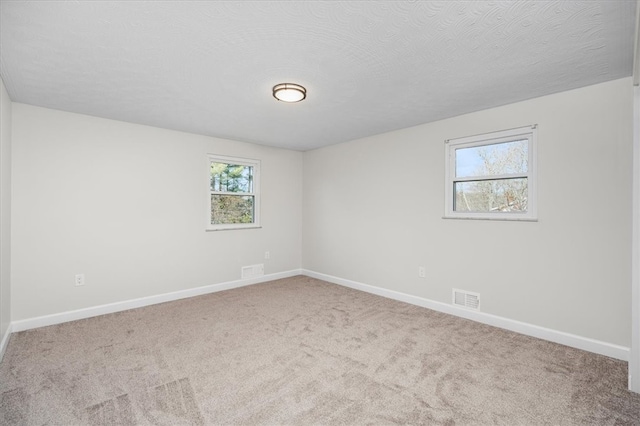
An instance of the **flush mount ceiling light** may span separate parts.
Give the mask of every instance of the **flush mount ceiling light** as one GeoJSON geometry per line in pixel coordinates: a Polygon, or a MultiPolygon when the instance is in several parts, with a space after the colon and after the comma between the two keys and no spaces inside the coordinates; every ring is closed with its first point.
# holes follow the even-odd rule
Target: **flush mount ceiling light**
{"type": "Polygon", "coordinates": [[[297,84],[289,83],[282,83],[274,86],[273,89],[273,95],[277,100],[285,102],[292,103],[298,102],[304,100],[306,97],[306,89],[302,86],[297,84]]]}

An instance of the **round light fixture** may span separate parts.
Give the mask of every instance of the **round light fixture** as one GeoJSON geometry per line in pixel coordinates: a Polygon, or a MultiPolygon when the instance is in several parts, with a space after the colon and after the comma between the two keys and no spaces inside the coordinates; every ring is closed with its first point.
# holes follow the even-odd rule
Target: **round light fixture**
{"type": "Polygon", "coordinates": [[[304,100],[306,97],[306,89],[302,86],[297,84],[289,83],[282,83],[274,86],[273,89],[273,95],[277,100],[285,102],[292,103],[298,102],[304,100]]]}

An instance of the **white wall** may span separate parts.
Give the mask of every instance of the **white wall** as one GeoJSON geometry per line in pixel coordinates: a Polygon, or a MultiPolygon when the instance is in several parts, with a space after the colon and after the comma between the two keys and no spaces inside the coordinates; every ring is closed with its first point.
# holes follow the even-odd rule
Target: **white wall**
{"type": "MultiPolygon", "coordinates": [[[[12,122],[12,104],[2,80],[0,78],[0,343],[9,328],[11,320],[10,300],[11,296],[11,254],[10,250],[11,238],[11,144],[12,122]]],[[[0,359],[1,357],[2,347],[0,347],[0,359]]]]}
{"type": "Polygon", "coordinates": [[[632,150],[632,83],[628,78],[518,103],[307,152],[304,156],[303,221],[303,265],[304,269],[450,304],[452,287],[481,293],[482,312],[618,345],[630,347],[631,200],[632,150]],[[538,200],[539,222],[476,221],[444,219],[444,140],[528,125],[538,123],[538,200]],[[427,279],[416,276],[419,264],[427,267],[427,279]]]}
{"type": "MultiPolygon", "coordinates": [[[[626,347],[630,346],[630,298],[632,89],[628,78],[303,153],[295,152],[79,115],[14,103],[12,107],[4,90],[2,104],[3,248],[8,242],[9,169],[13,167],[11,320],[15,321],[239,279],[240,266],[264,262],[267,274],[302,268],[450,304],[452,286],[481,293],[484,312],[626,347]],[[539,221],[531,223],[443,220],[444,140],[535,123],[539,125],[539,221]],[[205,233],[206,153],[262,159],[263,229],[205,233]],[[87,286],[74,287],[74,274],[86,273],[87,286]],[[417,278],[417,266],[427,266],[427,279],[417,278]],[[13,146],[12,164],[4,153],[13,146]],[[271,260],[263,260],[265,250],[271,251],[271,260]]],[[[2,331],[9,325],[7,248],[3,250],[2,331]]]]}
{"type": "Polygon", "coordinates": [[[13,321],[240,279],[240,266],[264,263],[266,274],[299,269],[301,262],[301,200],[302,153],[272,148],[114,121],[14,103],[13,109],[12,312],[13,321]],[[208,163],[206,153],[261,159],[262,182],[262,229],[205,232],[208,163]],[[86,274],[86,286],[76,287],[73,280],[76,273],[86,274]],[[270,260],[263,260],[266,249],[270,251],[270,260]]]}

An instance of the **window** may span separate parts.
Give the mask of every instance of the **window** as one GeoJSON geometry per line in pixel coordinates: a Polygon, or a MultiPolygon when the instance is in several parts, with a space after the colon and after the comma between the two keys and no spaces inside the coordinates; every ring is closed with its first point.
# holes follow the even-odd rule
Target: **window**
{"type": "Polygon", "coordinates": [[[255,160],[209,155],[208,186],[209,190],[208,203],[208,230],[216,230],[250,228],[260,227],[259,216],[260,201],[259,196],[259,176],[260,162],[255,160]]]}
{"type": "Polygon", "coordinates": [[[533,220],[537,219],[536,200],[536,125],[521,128],[480,135],[449,140],[445,142],[446,150],[446,182],[445,195],[446,201],[445,218],[489,219],[510,220],[533,220]]]}

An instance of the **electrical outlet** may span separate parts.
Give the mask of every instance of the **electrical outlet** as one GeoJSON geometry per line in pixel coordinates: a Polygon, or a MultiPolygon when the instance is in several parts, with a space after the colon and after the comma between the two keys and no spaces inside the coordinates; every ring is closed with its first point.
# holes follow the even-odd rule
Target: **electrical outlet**
{"type": "Polygon", "coordinates": [[[418,276],[421,278],[426,278],[426,268],[424,266],[420,266],[419,268],[418,266],[418,276]]]}
{"type": "Polygon", "coordinates": [[[85,275],[83,274],[76,274],[75,277],[75,286],[84,286],[85,284],[85,275]]]}
{"type": "Polygon", "coordinates": [[[269,251],[265,251],[264,258],[266,259],[270,259],[270,253],[269,251]]]}

